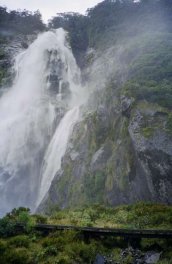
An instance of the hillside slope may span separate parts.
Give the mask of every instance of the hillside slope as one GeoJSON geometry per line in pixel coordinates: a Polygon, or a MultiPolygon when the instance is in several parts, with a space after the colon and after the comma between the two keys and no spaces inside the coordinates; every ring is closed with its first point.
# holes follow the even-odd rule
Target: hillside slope
{"type": "MultiPolygon", "coordinates": [[[[165,8],[158,13],[158,9],[153,17],[150,9],[142,6],[142,17],[139,10],[134,21],[130,21],[132,14],[128,14],[128,28],[126,18],[115,27],[115,21],[109,28],[101,29],[96,39],[91,38],[95,44],[90,44],[91,50],[85,54],[85,67],[82,72],[86,83],[86,88],[92,87],[93,91],[90,98],[87,109],[83,115],[83,120],[75,126],[65,155],[62,162],[62,167],[53,180],[49,193],[39,208],[40,211],[46,211],[52,204],[56,204],[63,208],[86,204],[101,203],[108,205],[130,204],[136,201],[149,201],[172,204],[172,180],[171,176],[172,170],[172,88],[171,84],[172,76],[172,34],[169,28],[172,17],[168,17],[165,8]]],[[[105,1],[90,11],[93,18],[97,19],[96,9],[106,10],[106,5],[113,5],[112,1],[105,1]]]]}

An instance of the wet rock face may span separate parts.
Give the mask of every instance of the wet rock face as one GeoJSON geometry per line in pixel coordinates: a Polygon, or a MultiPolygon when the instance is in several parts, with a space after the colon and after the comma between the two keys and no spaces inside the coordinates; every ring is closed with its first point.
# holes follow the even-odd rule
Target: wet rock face
{"type": "Polygon", "coordinates": [[[121,95],[119,85],[113,83],[97,94],[93,94],[89,102],[89,110],[91,107],[92,112],[88,114],[84,114],[83,120],[75,126],[65,155],[63,158],[61,171],[57,173],[52,184],[43,208],[52,203],[56,203],[62,207],[96,203],[101,203],[114,206],[121,204],[128,204],[140,201],[150,201],[171,204],[172,200],[172,127],[170,119],[171,114],[169,110],[145,101],[138,101],[125,95],[121,95]]]}
{"type": "Polygon", "coordinates": [[[134,114],[129,126],[129,131],[133,146],[137,156],[138,162],[143,169],[144,173],[146,176],[149,190],[151,194],[151,198],[153,201],[167,203],[172,203],[172,164],[172,135],[166,131],[166,125],[168,121],[168,115],[162,115],[162,113],[157,111],[150,111],[151,107],[149,105],[149,110],[137,110],[134,114]],[[145,121],[147,123],[145,126],[145,121]]]}
{"type": "Polygon", "coordinates": [[[16,54],[23,50],[27,49],[29,45],[33,42],[37,35],[38,34],[28,35],[17,34],[13,32],[6,32],[5,36],[1,31],[0,37],[2,38],[0,41],[0,52],[1,54],[1,51],[3,56],[0,55],[0,71],[3,71],[4,73],[3,79],[0,78],[0,88],[3,87],[3,88],[11,86],[12,82],[14,78],[15,74],[12,67],[14,63],[14,58],[16,54]]]}
{"type": "Polygon", "coordinates": [[[55,95],[59,95],[62,100],[69,99],[71,95],[69,82],[65,80],[65,77],[64,72],[68,73],[67,72],[67,64],[65,65],[62,61],[60,57],[60,56],[56,50],[47,51],[48,60],[47,67],[49,73],[47,77],[48,88],[50,92],[54,94],[55,95]]]}
{"type": "Polygon", "coordinates": [[[10,58],[12,59],[18,52],[24,49],[27,49],[30,44],[36,39],[37,35],[36,33],[31,35],[13,34],[11,35],[6,37],[5,39],[5,43],[2,42],[0,45],[5,51],[6,55],[10,58]]]}
{"type": "Polygon", "coordinates": [[[155,264],[159,261],[161,254],[161,253],[153,251],[142,252],[142,251],[138,249],[134,249],[130,247],[126,249],[121,251],[121,262],[119,263],[124,263],[125,259],[130,259],[130,262],[128,263],[139,264],[155,264]]]}
{"type": "Polygon", "coordinates": [[[156,264],[160,259],[161,253],[153,251],[142,252],[142,251],[138,249],[134,249],[130,247],[122,250],[121,249],[120,257],[118,257],[118,261],[115,261],[114,258],[116,259],[117,256],[103,256],[99,254],[97,254],[94,264],[121,264],[125,263],[138,264],[156,264]]]}
{"type": "Polygon", "coordinates": [[[125,96],[121,96],[120,101],[121,99],[121,106],[122,114],[126,115],[128,117],[130,116],[130,112],[132,107],[133,101],[134,103],[134,98],[129,98],[125,96]]]}
{"type": "Polygon", "coordinates": [[[170,113],[156,105],[140,102],[132,107],[132,100],[127,100],[127,110],[130,114],[124,115],[121,101],[116,99],[117,105],[113,104],[102,103],[97,107],[97,111],[85,116],[84,120],[75,126],[68,147],[67,151],[62,161],[62,166],[61,171],[57,173],[46,199],[41,207],[43,211],[50,204],[58,204],[62,207],[96,203],[102,203],[114,206],[121,204],[129,204],[138,201],[149,201],[170,204],[172,203],[172,134],[168,127],[170,113]]]}
{"type": "Polygon", "coordinates": [[[138,201],[150,201],[171,204],[172,200],[172,137],[171,133],[167,127],[169,120],[169,112],[157,106],[141,102],[137,106],[130,109],[130,116],[123,115],[123,110],[119,111],[121,102],[119,106],[115,106],[116,110],[112,112],[112,106],[102,105],[98,107],[96,112],[88,116],[80,123],[75,128],[72,135],[68,149],[62,161],[62,170],[55,178],[50,189],[47,200],[42,208],[46,207],[47,202],[56,203],[63,207],[77,205],[79,200],[79,204],[98,202],[112,205],[126,204],[138,201]]]}
{"type": "Polygon", "coordinates": [[[162,253],[152,252],[147,252],[144,257],[144,259],[145,263],[149,264],[153,264],[158,262],[160,258],[161,254],[162,253]]]}
{"type": "Polygon", "coordinates": [[[105,257],[99,254],[96,256],[96,259],[94,263],[95,264],[105,264],[106,262],[106,261],[105,257]]]}

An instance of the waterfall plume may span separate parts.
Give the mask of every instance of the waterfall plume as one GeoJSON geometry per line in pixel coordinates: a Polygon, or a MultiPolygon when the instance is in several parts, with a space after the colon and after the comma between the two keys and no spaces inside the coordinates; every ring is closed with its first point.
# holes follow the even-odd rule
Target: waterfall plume
{"type": "Polygon", "coordinates": [[[32,43],[26,51],[22,51],[15,59],[15,68],[16,76],[12,86],[4,93],[0,99],[0,201],[0,213],[3,214],[15,207],[22,206],[27,206],[34,210],[38,201],[40,202],[48,190],[54,177],[56,172],[60,167],[61,159],[65,152],[69,136],[72,128],[79,117],[79,107],[85,99],[84,91],[81,85],[79,68],[78,68],[70,48],[66,40],[66,33],[62,28],[55,31],[51,31],[40,34],[36,40],[32,43]]]}

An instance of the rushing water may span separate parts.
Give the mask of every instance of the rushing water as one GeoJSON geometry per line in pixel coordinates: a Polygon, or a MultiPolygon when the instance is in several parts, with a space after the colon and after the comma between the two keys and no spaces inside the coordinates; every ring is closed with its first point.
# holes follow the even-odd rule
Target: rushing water
{"type": "Polygon", "coordinates": [[[27,206],[34,210],[36,205],[40,202],[49,189],[52,180],[56,173],[60,168],[62,155],[63,157],[72,128],[79,118],[79,106],[85,98],[80,82],[80,74],[74,58],[71,51],[66,41],[66,33],[61,29],[55,31],[51,31],[41,34],[29,47],[25,52],[21,52],[16,58],[15,68],[16,76],[13,85],[0,99],[0,213],[3,214],[14,207],[21,206],[27,206]]]}
{"type": "Polygon", "coordinates": [[[55,132],[53,137],[49,145],[47,152],[45,156],[45,162],[43,165],[42,172],[42,176],[39,194],[37,203],[39,206],[39,204],[42,200],[49,189],[52,180],[57,171],[60,169],[61,163],[61,158],[65,153],[66,148],[69,136],[74,124],[75,124],[79,117],[79,109],[80,108],[76,107],[68,111],[64,117],[61,121],[55,132]]]}

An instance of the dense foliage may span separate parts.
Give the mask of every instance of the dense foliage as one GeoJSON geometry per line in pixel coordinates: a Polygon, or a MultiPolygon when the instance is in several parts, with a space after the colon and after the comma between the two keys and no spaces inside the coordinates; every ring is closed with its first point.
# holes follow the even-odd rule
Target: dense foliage
{"type": "MultiPolygon", "coordinates": [[[[27,44],[22,41],[21,39],[24,39],[24,36],[42,31],[46,28],[42,20],[42,17],[39,11],[39,10],[32,12],[26,10],[20,11],[22,10],[14,10],[8,11],[6,7],[4,7],[0,6],[0,87],[3,86],[8,83],[11,83],[11,75],[9,71],[10,68],[12,63],[11,64],[11,59],[8,52],[7,53],[8,46],[12,41],[18,38],[20,38],[21,42],[21,44],[23,48],[27,48],[27,44]]],[[[13,46],[15,47],[15,43],[13,46]]]]}
{"type": "MultiPolygon", "coordinates": [[[[111,262],[107,263],[117,262],[124,263],[132,263],[132,256],[128,255],[122,257],[121,250],[127,247],[127,241],[121,238],[88,238],[83,236],[80,232],[68,231],[58,231],[46,235],[33,229],[26,229],[20,232],[13,228],[13,233],[9,232],[6,225],[5,234],[0,232],[0,263],[5,264],[17,263],[18,264],[44,263],[55,264],[72,264],[77,263],[86,264],[93,263],[98,253],[106,256],[110,256],[111,262]]],[[[55,211],[51,217],[47,217],[36,215],[31,216],[28,209],[23,208],[15,209],[0,220],[0,230],[2,230],[3,221],[8,222],[8,228],[10,223],[18,222],[27,223],[34,221],[44,223],[47,221],[48,223],[84,225],[88,226],[93,225],[100,226],[123,227],[128,227],[132,228],[139,227],[170,228],[172,225],[172,208],[168,206],[141,203],[131,206],[123,206],[115,208],[108,208],[98,205],[72,210],[58,210],[54,208],[55,211]]],[[[164,251],[163,252],[160,263],[165,263],[171,259],[170,251],[171,253],[170,241],[165,240],[147,239],[143,239],[140,246],[143,252],[152,248],[158,248],[164,251]]]]}
{"type": "Polygon", "coordinates": [[[129,58],[128,71],[128,81],[125,83],[124,88],[121,92],[130,97],[134,97],[137,101],[140,100],[146,100],[152,103],[157,103],[162,106],[172,110],[172,87],[171,83],[172,79],[172,51],[171,47],[172,41],[172,34],[166,33],[158,33],[160,34],[148,35],[144,35],[144,38],[140,38],[136,40],[134,44],[130,45],[125,52],[125,55],[129,58]],[[133,56],[133,51],[136,53],[133,56]]]}
{"type": "Polygon", "coordinates": [[[0,33],[3,34],[9,34],[9,35],[13,32],[28,34],[30,34],[34,32],[35,31],[41,31],[45,29],[45,25],[43,24],[41,15],[39,11],[31,12],[26,10],[20,11],[21,10],[14,11],[16,10],[8,11],[7,12],[7,8],[0,6],[0,33]]]}
{"type": "Polygon", "coordinates": [[[49,28],[55,28],[64,27],[68,31],[71,38],[71,44],[73,48],[78,48],[84,49],[89,46],[100,46],[100,43],[104,38],[107,42],[106,35],[108,33],[115,35],[115,39],[117,40],[123,36],[132,37],[145,31],[153,30],[157,31],[167,29],[171,31],[172,16],[171,15],[172,8],[172,4],[170,0],[142,0],[138,2],[131,0],[105,0],[88,10],[86,16],[81,15],[76,13],[70,13],[58,14],[49,21],[49,28]]]}
{"type": "Polygon", "coordinates": [[[7,215],[1,219],[0,220],[0,237],[7,237],[16,234],[16,224],[23,224],[26,232],[31,230],[34,225],[34,220],[30,215],[30,209],[21,207],[17,209],[15,208],[9,213],[7,213],[7,215]]]}
{"type": "Polygon", "coordinates": [[[63,28],[67,31],[69,32],[71,46],[74,52],[77,53],[76,55],[80,52],[85,52],[88,47],[88,37],[87,33],[88,27],[88,17],[77,13],[61,13],[59,14],[51,20],[49,22],[49,28],[58,28],[62,27],[63,28]]]}
{"type": "Polygon", "coordinates": [[[172,207],[164,205],[153,204],[149,203],[137,203],[139,204],[121,206],[114,208],[108,208],[103,206],[97,205],[90,207],[80,208],[82,209],[68,210],[70,209],[56,211],[56,207],[49,208],[49,214],[51,215],[48,219],[48,223],[55,224],[69,225],[88,226],[106,227],[123,228],[131,228],[135,229],[139,228],[148,229],[150,228],[169,229],[172,227],[172,207]]]}

